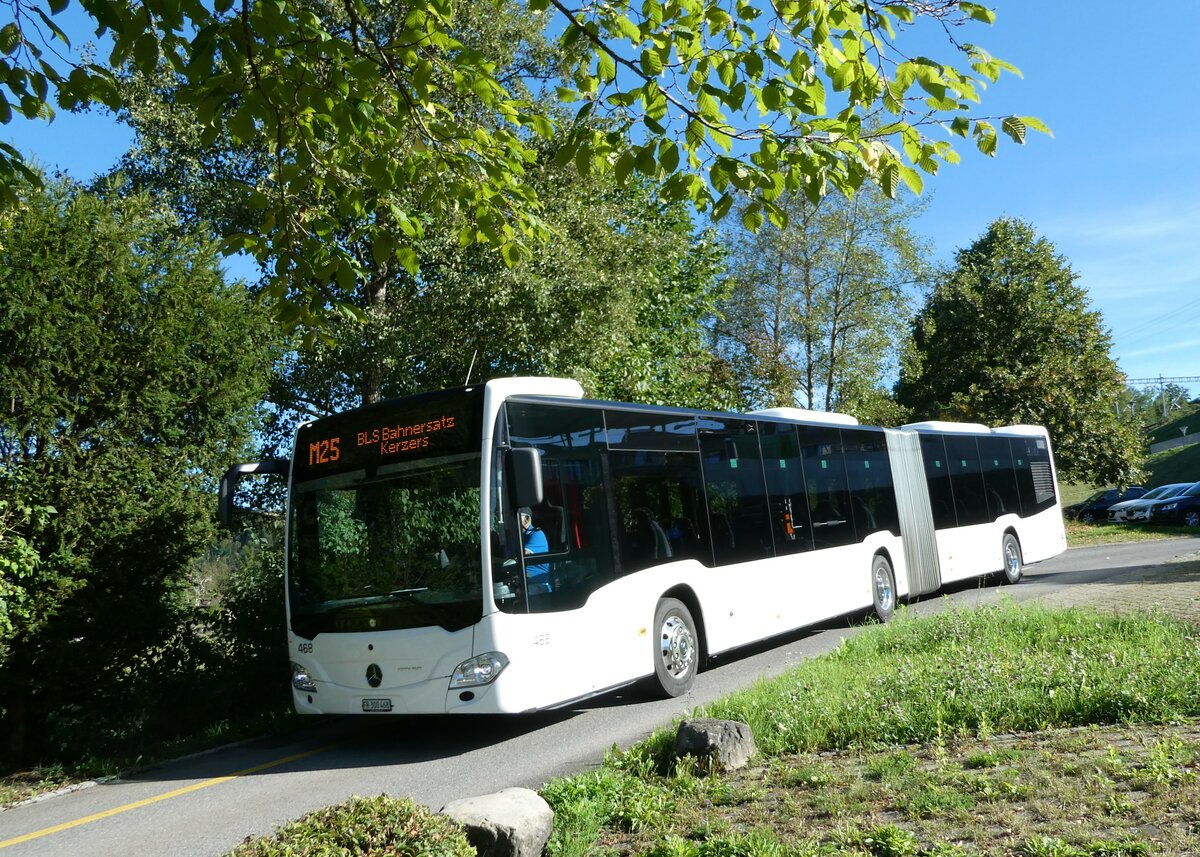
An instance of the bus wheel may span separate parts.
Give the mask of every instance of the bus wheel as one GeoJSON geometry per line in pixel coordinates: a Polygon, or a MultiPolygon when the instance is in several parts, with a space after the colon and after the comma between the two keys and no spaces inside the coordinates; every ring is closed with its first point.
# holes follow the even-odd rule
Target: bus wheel
{"type": "Polygon", "coordinates": [[[876,555],[873,560],[871,573],[874,611],[880,622],[886,623],[894,616],[896,605],[896,588],[893,570],[887,558],[882,555],[876,555]]]}
{"type": "Polygon", "coordinates": [[[693,619],[687,607],[677,599],[666,598],[659,601],[654,620],[656,635],[654,654],[655,674],[662,695],[666,697],[677,697],[689,691],[693,685],[699,662],[698,640],[693,619]]]}
{"type": "Polygon", "coordinates": [[[1002,540],[1003,572],[1006,584],[1016,584],[1023,578],[1023,561],[1019,543],[1014,535],[1006,532],[1002,540]]]}

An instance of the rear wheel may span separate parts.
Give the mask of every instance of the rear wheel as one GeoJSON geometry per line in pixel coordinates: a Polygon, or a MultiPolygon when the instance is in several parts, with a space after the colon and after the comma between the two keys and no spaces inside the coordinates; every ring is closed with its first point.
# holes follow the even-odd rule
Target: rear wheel
{"type": "Polygon", "coordinates": [[[659,602],[654,619],[655,638],[654,645],[654,659],[655,677],[662,696],[677,697],[689,691],[693,685],[699,662],[699,646],[694,621],[687,607],[677,599],[665,598],[659,602]]]}
{"type": "Polygon", "coordinates": [[[886,623],[894,616],[896,604],[896,590],[894,574],[890,563],[884,555],[876,555],[872,562],[871,574],[874,612],[880,622],[886,623]]]}
{"type": "Polygon", "coordinates": [[[1091,510],[1080,513],[1079,520],[1086,524],[1092,524],[1095,520],[1095,515],[1091,510]]]}
{"type": "Polygon", "coordinates": [[[1007,584],[1016,584],[1023,578],[1023,560],[1019,542],[1013,534],[1007,532],[1002,539],[1002,551],[1003,573],[1007,584]]]}

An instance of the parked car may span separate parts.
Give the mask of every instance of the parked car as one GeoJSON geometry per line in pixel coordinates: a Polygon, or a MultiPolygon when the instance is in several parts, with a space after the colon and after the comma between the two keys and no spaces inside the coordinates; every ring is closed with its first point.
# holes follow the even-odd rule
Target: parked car
{"type": "Polygon", "coordinates": [[[1119,502],[1109,507],[1107,511],[1107,517],[1110,522],[1143,522],[1147,520],[1149,510],[1155,501],[1174,497],[1191,487],[1194,483],[1173,483],[1152,488],[1140,498],[1119,502]]]}
{"type": "Polygon", "coordinates": [[[1105,518],[1108,508],[1118,502],[1140,498],[1147,492],[1143,486],[1131,486],[1123,491],[1118,488],[1111,488],[1101,489],[1080,502],[1064,507],[1063,512],[1069,518],[1073,518],[1085,523],[1090,523],[1105,518]]]}
{"type": "Polygon", "coordinates": [[[1149,521],[1153,524],[1181,524],[1191,527],[1200,527],[1200,482],[1197,482],[1180,494],[1173,497],[1154,502],[1150,508],[1149,521]]]}

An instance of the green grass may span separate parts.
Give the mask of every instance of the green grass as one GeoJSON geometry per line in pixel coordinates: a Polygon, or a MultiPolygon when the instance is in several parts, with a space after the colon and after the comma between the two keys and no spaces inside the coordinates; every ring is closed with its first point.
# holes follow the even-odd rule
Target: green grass
{"type": "MultiPolygon", "coordinates": [[[[1151,487],[1167,483],[1200,481],[1200,444],[1193,444],[1168,450],[1149,456],[1145,466],[1147,473],[1145,485],[1151,487]]],[[[1200,434],[1200,418],[1193,419],[1198,434],[1200,434]]]]}
{"type": "Polygon", "coordinates": [[[1133,542],[1173,538],[1197,534],[1189,530],[1178,526],[1150,526],[1138,524],[1118,524],[1100,523],[1086,524],[1068,519],[1065,523],[1068,545],[1072,547],[1133,542]]]}
{"type": "MultiPolygon", "coordinates": [[[[1160,740],[1164,725],[1200,718],[1200,640],[1194,625],[1162,617],[1119,617],[1082,610],[1059,611],[1008,603],[971,611],[956,609],[918,620],[901,612],[896,621],[847,639],[836,651],[693,713],[750,723],[760,754],[755,768],[729,776],[706,776],[702,765],[673,759],[673,729],[662,729],[629,751],[613,753],[599,770],[549,783],[542,792],[557,812],[551,857],[648,854],[687,857],[803,855],[1058,854],[1076,857],[1150,853],[1136,822],[1170,811],[1176,797],[1200,807],[1200,727],[1160,740]],[[1099,723],[1116,730],[1136,730],[1142,741],[1093,733],[1099,723]]],[[[1152,853],[1184,854],[1200,847],[1200,809],[1163,834],[1170,847],[1152,853]]]]}
{"type": "Polygon", "coordinates": [[[1148,442],[1152,444],[1158,442],[1180,438],[1182,434],[1181,430],[1184,426],[1188,426],[1188,435],[1200,434],[1200,417],[1196,414],[1200,410],[1197,406],[1189,404],[1184,406],[1181,412],[1173,416],[1169,422],[1156,426],[1149,431],[1148,442]]]}

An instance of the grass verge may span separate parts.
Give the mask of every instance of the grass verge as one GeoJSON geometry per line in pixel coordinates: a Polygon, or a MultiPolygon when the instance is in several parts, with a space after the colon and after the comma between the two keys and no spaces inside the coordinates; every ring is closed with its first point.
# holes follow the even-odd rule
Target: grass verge
{"type": "Polygon", "coordinates": [[[1133,524],[1117,524],[1099,523],[1087,524],[1076,521],[1069,520],[1065,522],[1068,545],[1073,547],[1145,541],[1184,537],[1198,535],[1192,530],[1178,526],[1153,526],[1133,524]]]}
{"type": "Polygon", "coordinates": [[[773,857],[780,855],[896,855],[981,854],[1062,856],[1200,853],[1200,694],[1200,642],[1195,625],[1159,616],[1116,617],[1087,611],[1006,604],[972,611],[951,610],[931,618],[906,617],[848,640],[838,650],[695,713],[749,722],[760,750],[756,768],[716,778],[672,758],[673,729],[663,729],[629,751],[613,754],[598,771],[548,784],[542,792],[557,812],[552,857],[592,855],[654,855],[658,857],[773,857]]]}

